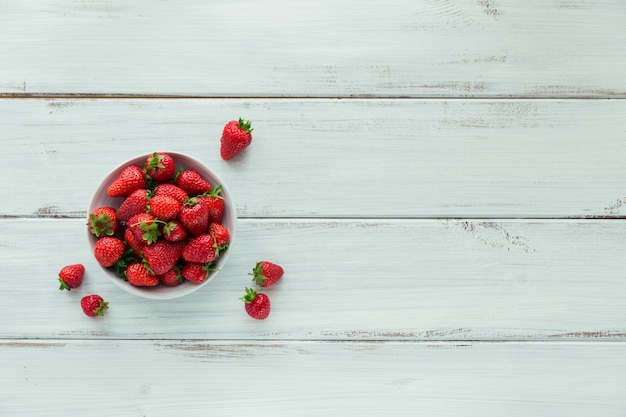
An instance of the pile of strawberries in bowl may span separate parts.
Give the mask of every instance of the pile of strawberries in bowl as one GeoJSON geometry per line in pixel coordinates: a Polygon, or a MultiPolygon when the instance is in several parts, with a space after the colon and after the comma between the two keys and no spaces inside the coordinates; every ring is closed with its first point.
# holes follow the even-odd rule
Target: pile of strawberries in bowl
{"type": "Polygon", "coordinates": [[[95,257],[114,284],[131,293],[150,299],[170,299],[186,295],[198,289],[216,276],[225,263],[234,237],[236,218],[233,201],[227,187],[212,171],[196,160],[183,154],[171,152],[154,152],[150,154],[138,156],[120,165],[105,178],[95,192],[90,205],[87,226],[89,242],[95,257]]]}

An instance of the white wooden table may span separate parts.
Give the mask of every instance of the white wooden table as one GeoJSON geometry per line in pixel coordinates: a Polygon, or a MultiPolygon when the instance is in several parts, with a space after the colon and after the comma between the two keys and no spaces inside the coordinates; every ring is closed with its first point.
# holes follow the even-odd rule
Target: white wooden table
{"type": "Polygon", "coordinates": [[[373,416],[626,416],[626,2],[619,0],[232,1],[0,0],[0,196],[0,318],[0,416],[7,416],[373,416]],[[107,281],[88,249],[84,224],[89,200],[102,177],[123,160],[155,150],[183,151],[211,167],[228,183],[237,204],[238,232],[227,266],[213,282],[188,297],[159,303],[131,296],[107,281]],[[239,300],[255,261],[269,259],[285,266],[283,282],[269,290],[273,311],[262,323],[247,317],[239,300]],[[253,143],[241,156],[227,163],[219,158],[219,139],[224,123],[241,116],[254,122],[253,143]],[[72,293],[58,291],[56,277],[61,266],[79,261],[88,268],[83,286],[72,293]],[[106,317],[94,320],[81,314],[78,299],[95,291],[111,302],[106,317]]]}

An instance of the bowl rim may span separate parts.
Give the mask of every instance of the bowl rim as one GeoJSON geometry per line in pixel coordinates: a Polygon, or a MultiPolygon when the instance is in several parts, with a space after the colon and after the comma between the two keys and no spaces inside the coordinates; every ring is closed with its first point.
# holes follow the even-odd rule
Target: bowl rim
{"type": "MultiPolygon", "coordinates": [[[[221,177],[206,165],[197,159],[187,154],[175,151],[159,150],[158,153],[166,153],[172,157],[178,167],[178,160],[183,159],[206,170],[211,178],[206,179],[213,187],[218,185],[222,187],[221,196],[228,202],[226,210],[229,214],[230,224],[229,233],[230,239],[229,248],[220,255],[217,264],[222,267],[211,272],[208,278],[200,284],[186,282],[174,287],[161,286],[155,287],[140,287],[134,286],[99,264],[100,270],[119,288],[127,292],[145,299],[158,300],[169,300],[182,297],[197,291],[214,280],[229,259],[233,241],[235,240],[237,225],[237,219],[236,206],[229,187],[224,182],[221,177]]],[[[120,171],[129,165],[137,165],[137,161],[141,161],[154,153],[152,152],[136,155],[119,164],[111,170],[97,186],[90,200],[87,215],[102,205],[94,203],[97,197],[106,192],[108,185],[107,179],[111,177],[115,178],[120,171]]],[[[93,256],[93,247],[97,239],[86,226],[87,239],[93,256]]],[[[119,199],[118,207],[124,199],[119,199]]],[[[139,166],[143,169],[143,163],[139,166]]],[[[112,197],[104,196],[110,199],[112,197]]],[[[181,166],[185,166],[184,162],[181,166]]]]}

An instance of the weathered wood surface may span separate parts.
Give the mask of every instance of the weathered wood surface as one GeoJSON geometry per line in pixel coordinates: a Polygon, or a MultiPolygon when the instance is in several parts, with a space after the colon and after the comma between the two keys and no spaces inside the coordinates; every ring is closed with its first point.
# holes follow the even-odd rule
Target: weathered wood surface
{"type": "Polygon", "coordinates": [[[0,416],[44,414],[48,416],[67,416],[70,409],[75,415],[104,416],[169,416],[183,414],[190,417],[211,415],[314,416],[412,416],[419,415],[482,417],[517,417],[538,416],[578,417],[596,416],[619,417],[625,413],[626,365],[624,361],[625,343],[401,343],[256,342],[132,341],[67,341],[49,340],[11,341],[1,340],[0,345],[0,385],[0,416]]]}
{"type": "Polygon", "coordinates": [[[140,100],[116,99],[86,100],[0,99],[0,120],[3,149],[0,176],[9,179],[0,183],[3,199],[0,216],[84,216],[93,192],[108,172],[128,158],[158,150],[187,152],[213,168],[232,189],[240,217],[581,217],[625,216],[626,210],[626,100],[363,100],[241,99],[140,100]],[[219,158],[219,140],[224,123],[241,115],[252,120],[255,130],[252,146],[239,158],[228,163],[219,158]]]}
{"type": "Polygon", "coordinates": [[[160,1],[82,0],[55,2],[40,0],[18,1],[0,1],[0,95],[67,94],[175,95],[225,97],[277,96],[336,97],[367,96],[421,97],[626,97],[626,40],[626,4],[621,0],[435,0],[407,2],[367,0],[353,1],[306,0],[295,3],[285,0],[261,1],[160,1]]]}
{"type": "Polygon", "coordinates": [[[621,220],[545,220],[541,221],[429,220],[301,220],[241,219],[227,267],[206,287],[181,299],[160,302],[139,299],[120,290],[101,271],[87,248],[84,221],[77,219],[10,219],[0,221],[0,262],[6,279],[0,280],[1,312],[0,338],[72,338],[258,340],[571,340],[626,339],[626,294],[624,290],[623,251],[626,244],[626,222],[621,220]],[[287,271],[283,282],[268,290],[274,310],[266,322],[257,322],[246,317],[240,299],[246,285],[252,285],[249,273],[257,260],[268,258],[282,264],[287,271]],[[83,261],[87,270],[84,286],[70,293],[57,291],[56,274],[63,265],[83,261]],[[80,297],[96,291],[111,303],[105,319],[93,320],[82,315],[79,304],[80,297]]]}

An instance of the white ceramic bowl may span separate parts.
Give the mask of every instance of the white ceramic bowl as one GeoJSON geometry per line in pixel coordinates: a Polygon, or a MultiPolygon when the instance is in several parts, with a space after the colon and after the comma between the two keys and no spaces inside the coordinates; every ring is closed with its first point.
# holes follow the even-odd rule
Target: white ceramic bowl
{"type": "MultiPolygon", "coordinates": [[[[182,167],[195,170],[215,188],[219,185],[223,187],[221,194],[225,203],[225,209],[222,224],[228,229],[230,236],[229,249],[221,253],[214,266],[217,270],[211,272],[207,280],[200,284],[186,281],[180,285],[172,287],[161,285],[154,287],[137,287],[130,284],[108,269],[102,267],[102,271],[115,285],[132,294],[149,299],[163,300],[181,297],[189,294],[205,286],[208,282],[212,281],[225,266],[234,241],[236,224],[236,210],[231,194],[226,184],[212,171],[198,161],[187,155],[174,152],[162,151],[170,155],[174,160],[177,168],[182,167]]],[[[143,168],[145,161],[152,153],[138,156],[122,163],[103,179],[93,195],[89,208],[88,214],[100,207],[109,206],[117,209],[121,204],[124,198],[113,198],[108,196],[106,192],[107,188],[125,167],[129,165],[136,165],[143,168]]],[[[97,239],[86,227],[90,247],[92,253],[97,239]]]]}

